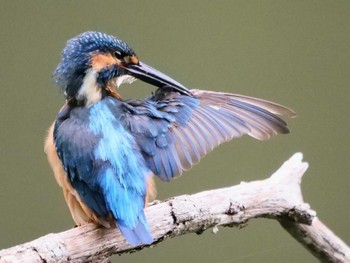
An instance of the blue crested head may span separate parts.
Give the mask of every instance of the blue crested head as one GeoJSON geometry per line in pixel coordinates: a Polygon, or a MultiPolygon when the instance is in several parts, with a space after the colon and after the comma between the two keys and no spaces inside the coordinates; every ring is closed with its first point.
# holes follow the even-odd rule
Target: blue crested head
{"type": "Polygon", "coordinates": [[[190,91],[182,85],[164,74],[141,62],[139,60],[134,51],[123,41],[113,36],[98,32],[85,32],[75,37],[68,41],[66,46],[62,52],[62,57],[61,61],[53,75],[57,83],[64,92],[68,102],[72,102],[79,105],[88,106],[99,101],[106,96],[115,94],[114,87],[118,87],[123,83],[131,83],[136,78],[155,86],[160,87],[166,86],[185,94],[191,95],[190,91]]]}
{"type": "MultiPolygon", "coordinates": [[[[100,55],[106,55],[115,56],[115,58],[122,58],[126,56],[134,56],[135,54],[133,50],[123,41],[116,38],[116,37],[99,32],[84,32],[68,41],[66,46],[61,53],[61,61],[53,75],[57,83],[66,94],[67,97],[74,97],[82,85],[85,76],[88,70],[93,67],[93,57],[100,55]]],[[[111,68],[109,72],[104,71],[102,74],[106,78],[113,78],[116,73],[111,68]],[[108,72],[110,76],[106,76],[108,72]]],[[[108,65],[100,65],[100,71],[108,65]]]]}

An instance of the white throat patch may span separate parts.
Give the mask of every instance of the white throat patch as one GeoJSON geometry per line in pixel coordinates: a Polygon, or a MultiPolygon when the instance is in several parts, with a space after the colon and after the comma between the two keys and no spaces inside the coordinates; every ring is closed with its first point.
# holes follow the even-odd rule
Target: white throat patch
{"type": "MultiPolygon", "coordinates": [[[[97,78],[97,71],[92,68],[86,71],[86,74],[83,80],[83,83],[76,96],[77,101],[85,100],[86,103],[85,106],[88,107],[97,102],[101,100],[102,96],[102,92],[100,86],[99,88],[96,82],[97,78]]],[[[116,78],[115,77],[114,84],[118,88],[121,84],[126,83],[130,84],[136,80],[137,79],[129,75],[124,75],[116,78]]]]}
{"type": "Polygon", "coordinates": [[[83,84],[75,98],[78,100],[86,100],[86,105],[87,107],[101,100],[102,96],[101,90],[97,85],[96,81],[97,77],[97,73],[94,69],[90,69],[86,71],[86,74],[83,80],[83,84]]]}
{"type": "Polygon", "coordinates": [[[125,83],[130,84],[136,80],[135,78],[129,75],[122,75],[124,76],[117,77],[115,81],[115,86],[119,88],[121,84],[125,83]]]}

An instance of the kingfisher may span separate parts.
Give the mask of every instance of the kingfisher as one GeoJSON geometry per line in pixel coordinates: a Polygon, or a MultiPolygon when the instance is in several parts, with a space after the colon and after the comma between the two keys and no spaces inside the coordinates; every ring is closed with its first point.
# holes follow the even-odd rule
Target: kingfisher
{"type": "Polygon", "coordinates": [[[60,62],[53,75],[57,84],[64,93],[65,102],[48,132],[45,144],[45,151],[57,181],[63,191],[64,196],[76,225],[81,225],[92,222],[108,228],[117,227],[128,242],[135,246],[151,244],[153,239],[144,211],[145,205],[154,199],[156,191],[153,177],[157,176],[164,181],[168,181],[188,170],[204,156],[222,143],[246,134],[258,140],[266,140],[275,135],[288,133],[287,123],[279,116],[293,117],[296,113],[287,107],[261,99],[235,94],[194,89],[189,89],[168,76],[140,61],[133,49],[125,42],[113,36],[99,32],[85,32],[69,40],[62,52],[60,62]],[[123,99],[116,90],[122,83],[131,83],[137,79],[158,88],[146,99],[123,99]]]}

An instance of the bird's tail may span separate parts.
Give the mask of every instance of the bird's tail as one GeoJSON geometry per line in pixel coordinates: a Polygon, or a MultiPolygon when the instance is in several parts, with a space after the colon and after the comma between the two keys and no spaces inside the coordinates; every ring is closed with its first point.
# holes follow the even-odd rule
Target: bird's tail
{"type": "Polygon", "coordinates": [[[123,236],[125,237],[128,242],[134,246],[138,246],[143,244],[147,245],[152,243],[153,242],[153,238],[150,232],[144,213],[142,212],[138,221],[135,227],[131,229],[130,227],[125,226],[122,222],[118,222],[118,219],[116,223],[123,236]]]}

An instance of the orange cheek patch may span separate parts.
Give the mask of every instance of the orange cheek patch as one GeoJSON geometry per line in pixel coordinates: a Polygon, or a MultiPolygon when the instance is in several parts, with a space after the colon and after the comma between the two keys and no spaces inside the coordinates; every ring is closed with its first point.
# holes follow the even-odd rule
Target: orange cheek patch
{"type": "Polygon", "coordinates": [[[137,57],[138,56],[132,55],[134,56],[130,56],[129,59],[130,63],[136,65],[140,62],[139,61],[137,57]]]}
{"type": "Polygon", "coordinates": [[[93,55],[91,59],[92,65],[93,68],[98,72],[102,70],[104,68],[109,67],[114,64],[120,65],[122,63],[110,54],[95,54],[97,55],[93,55]]]}

